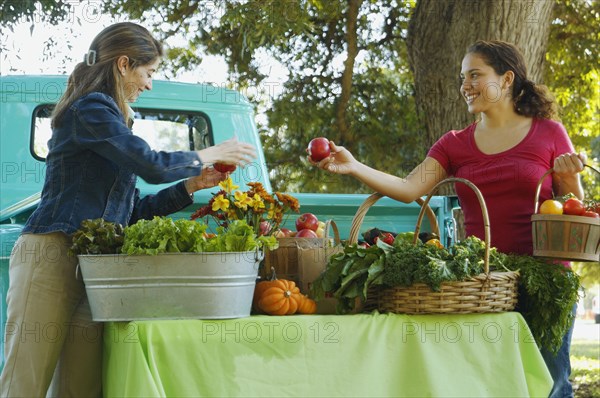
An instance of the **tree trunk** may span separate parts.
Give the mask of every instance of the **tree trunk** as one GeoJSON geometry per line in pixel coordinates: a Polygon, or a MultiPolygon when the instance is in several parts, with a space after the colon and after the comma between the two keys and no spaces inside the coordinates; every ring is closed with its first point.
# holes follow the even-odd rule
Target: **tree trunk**
{"type": "MultiPolygon", "coordinates": [[[[426,142],[429,147],[448,130],[464,128],[476,118],[468,113],[465,102],[459,92],[461,63],[468,46],[477,40],[503,40],[515,44],[523,53],[527,65],[529,79],[542,84],[544,62],[550,28],[554,0],[417,0],[417,4],[410,22],[407,39],[409,62],[414,75],[417,109],[425,127],[426,142]]],[[[457,216],[457,237],[464,237],[464,225],[460,212],[457,216]]],[[[454,187],[450,184],[445,184],[436,194],[443,195],[454,194],[454,187]]]]}

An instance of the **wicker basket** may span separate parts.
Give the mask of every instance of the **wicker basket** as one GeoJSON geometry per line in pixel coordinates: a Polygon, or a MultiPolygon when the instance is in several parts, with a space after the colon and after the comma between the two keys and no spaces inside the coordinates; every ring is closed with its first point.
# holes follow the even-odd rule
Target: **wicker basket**
{"type": "MultiPolygon", "coordinates": [[[[535,197],[535,206],[534,213],[531,218],[533,239],[533,256],[576,261],[587,261],[596,262],[600,261],[600,219],[582,216],[566,215],[537,214],[542,181],[554,170],[550,168],[540,179],[537,186],[535,197]]],[[[585,166],[600,174],[597,170],[586,164],[585,166]]]]}
{"type": "MultiPolygon", "coordinates": [[[[417,283],[407,287],[379,288],[370,288],[367,295],[367,299],[362,308],[364,312],[376,309],[382,312],[409,314],[450,314],[502,312],[514,310],[517,302],[517,292],[518,272],[489,272],[490,233],[489,218],[485,202],[478,188],[468,180],[457,178],[448,178],[438,183],[424,201],[418,201],[421,207],[416,226],[414,241],[416,243],[424,215],[426,211],[434,232],[439,232],[437,223],[431,220],[436,218],[428,204],[432,196],[442,184],[453,182],[461,182],[473,189],[481,205],[484,223],[486,249],[484,255],[484,273],[463,281],[442,282],[439,292],[434,292],[426,284],[417,283]]],[[[370,203],[358,209],[353,221],[349,242],[356,242],[359,229],[370,203]]]]}
{"type": "Polygon", "coordinates": [[[261,268],[259,274],[261,279],[268,279],[272,268],[274,269],[278,278],[292,280],[298,284],[300,281],[298,256],[299,256],[299,247],[304,249],[330,247],[340,243],[340,237],[338,228],[336,224],[332,219],[325,222],[325,238],[298,238],[292,237],[282,238],[278,238],[279,247],[274,250],[265,250],[264,264],[261,268]],[[330,231],[333,231],[333,237],[330,236],[330,231]]]}

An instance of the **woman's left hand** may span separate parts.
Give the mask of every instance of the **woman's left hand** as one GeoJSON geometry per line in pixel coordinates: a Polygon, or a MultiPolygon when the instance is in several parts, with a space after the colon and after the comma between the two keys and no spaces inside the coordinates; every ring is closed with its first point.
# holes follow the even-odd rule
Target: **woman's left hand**
{"type": "Polygon", "coordinates": [[[584,152],[578,153],[566,153],[559,156],[555,158],[553,170],[557,175],[562,176],[573,175],[578,173],[582,171],[587,160],[587,156],[584,152]]]}
{"type": "Polygon", "coordinates": [[[562,196],[570,193],[575,195],[578,199],[583,199],[584,195],[583,188],[580,181],[579,174],[584,168],[587,158],[586,154],[583,152],[579,154],[575,153],[567,153],[561,155],[554,159],[553,174],[553,187],[556,195],[562,196]]]}
{"type": "Polygon", "coordinates": [[[216,170],[212,167],[208,167],[203,169],[201,174],[197,176],[188,178],[185,182],[185,186],[188,193],[191,194],[196,191],[203,189],[210,188],[216,186],[220,182],[226,179],[228,173],[223,173],[216,170]]]}

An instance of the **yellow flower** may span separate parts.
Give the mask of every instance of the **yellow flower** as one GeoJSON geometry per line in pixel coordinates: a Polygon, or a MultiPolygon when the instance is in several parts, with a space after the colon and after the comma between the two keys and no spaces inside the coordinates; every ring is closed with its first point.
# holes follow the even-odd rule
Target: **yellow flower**
{"type": "Polygon", "coordinates": [[[251,206],[252,206],[253,210],[258,212],[260,209],[264,209],[265,207],[263,200],[259,194],[254,194],[254,195],[251,206]]]}
{"type": "Polygon", "coordinates": [[[235,210],[236,209],[230,208],[226,213],[228,219],[233,220],[237,220],[238,218],[238,216],[235,210]]]}
{"type": "Polygon", "coordinates": [[[248,206],[252,206],[253,200],[252,202],[252,198],[248,197],[247,193],[245,192],[236,191],[234,195],[235,200],[234,205],[243,210],[247,210],[248,206]]]}
{"type": "Polygon", "coordinates": [[[220,210],[225,211],[229,208],[229,204],[230,204],[229,200],[225,198],[221,193],[220,195],[216,196],[215,199],[212,204],[212,211],[216,211],[220,210]]]}
{"type": "Polygon", "coordinates": [[[231,177],[226,178],[228,179],[222,181],[218,184],[226,193],[230,193],[240,187],[238,186],[233,184],[231,177]]]}
{"type": "Polygon", "coordinates": [[[272,219],[275,217],[277,210],[277,208],[275,204],[274,203],[270,203],[268,211],[267,216],[268,219],[272,219]]]}

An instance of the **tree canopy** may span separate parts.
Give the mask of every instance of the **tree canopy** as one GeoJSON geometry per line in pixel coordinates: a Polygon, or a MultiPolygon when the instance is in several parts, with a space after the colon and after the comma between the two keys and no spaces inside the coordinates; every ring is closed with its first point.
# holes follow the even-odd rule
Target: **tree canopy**
{"type": "MultiPolygon", "coordinates": [[[[182,38],[179,45],[169,45],[167,53],[168,69],[174,73],[195,68],[207,53],[223,56],[229,67],[231,85],[248,94],[267,118],[258,122],[274,189],[313,192],[360,192],[366,189],[352,178],[327,175],[307,166],[304,149],[311,138],[325,136],[348,148],[361,160],[378,169],[401,175],[405,174],[424,157],[429,143],[424,133],[423,114],[417,116],[414,77],[408,64],[407,33],[417,0],[251,0],[179,1],[109,0],[104,2],[105,12],[141,21],[168,43],[175,37],[182,38]],[[275,97],[264,63],[265,59],[280,65],[287,71],[287,79],[275,97]]],[[[598,161],[600,144],[598,46],[600,35],[600,2],[581,0],[555,0],[543,81],[555,94],[562,109],[562,119],[576,146],[598,161]]],[[[48,20],[54,23],[69,17],[73,2],[48,0],[6,1],[0,7],[0,18],[5,29],[20,21],[48,20]]],[[[586,176],[588,191],[600,198],[600,184],[590,176],[586,176]]],[[[445,18],[457,18],[449,13],[445,18]]]]}

